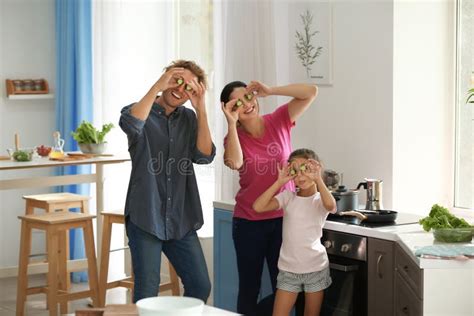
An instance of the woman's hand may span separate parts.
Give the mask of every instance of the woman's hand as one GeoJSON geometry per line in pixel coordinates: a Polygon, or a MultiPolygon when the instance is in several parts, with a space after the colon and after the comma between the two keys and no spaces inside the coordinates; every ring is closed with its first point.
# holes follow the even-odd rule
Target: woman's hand
{"type": "Polygon", "coordinates": [[[272,94],[271,92],[271,88],[259,81],[251,81],[247,86],[247,92],[252,93],[254,96],[259,97],[265,97],[272,94]]]}
{"type": "Polygon", "coordinates": [[[277,180],[280,186],[282,186],[288,182],[296,177],[296,175],[290,175],[289,168],[290,170],[290,166],[288,165],[286,165],[282,167],[283,168],[278,167],[279,174],[277,180]]]}
{"type": "Polygon", "coordinates": [[[234,109],[238,100],[239,99],[232,99],[225,104],[221,101],[221,107],[226,117],[227,121],[229,125],[234,124],[234,126],[237,122],[239,118],[239,114],[241,110],[244,107],[237,107],[237,109],[234,109]]]}
{"type": "Polygon", "coordinates": [[[170,88],[175,88],[179,86],[177,79],[181,77],[184,71],[184,68],[180,67],[175,67],[170,69],[166,72],[162,74],[162,75],[155,84],[154,86],[161,92],[166,90],[170,88]]]}
{"type": "Polygon", "coordinates": [[[321,163],[317,161],[312,159],[308,159],[306,174],[314,181],[322,180],[322,168],[321,163]]]}
{"type": "Polygon", "coordinates": [[[184,89],[185,94],[186,94],[191,102],[191,104],[196,111],[200,111],[205,110],[205,95],[206,89],[203,83],[202,82],[198,82],[196,78],[189,82],[184,83],[189,86],[193,89],[191,90],[184,89]]]}

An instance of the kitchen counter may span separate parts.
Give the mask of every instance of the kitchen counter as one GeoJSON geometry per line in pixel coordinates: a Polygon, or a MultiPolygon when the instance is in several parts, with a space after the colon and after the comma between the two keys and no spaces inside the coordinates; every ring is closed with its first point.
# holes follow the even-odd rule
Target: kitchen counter
{"type": "MultiPolygon", "coordinates": [[[[412,258],[418,265],[421,269],[472,269],[474,272],[474,259],[466,260],[455,260],[433,259],[420,258],[415,256],[415,250],[421,247],[438,244],[446,244],[444,243],[439,243],[435,241],[431,232],[425,232],[419,224],[410,224],[395,226],[389,226],[372,228],[331,221],[326,221],[324,228],[330,230],[369,237],[397,242],[412,258]]],[[[224,210],[233,211],[235,201],[214,201],[214,208],[218,208],[224,210]]],[[[400,213],[399,216],[402,216],[407,213],[400,213]]],[[[474,246],[474,241],[469,244],[474,246]]]]}

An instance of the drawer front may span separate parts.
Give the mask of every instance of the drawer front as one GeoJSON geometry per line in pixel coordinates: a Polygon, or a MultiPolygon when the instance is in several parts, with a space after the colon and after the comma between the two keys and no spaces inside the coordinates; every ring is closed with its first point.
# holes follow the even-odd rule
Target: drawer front
{"type": "Polygon", "coordinates": [[[408,284],[401,275],[401,274],[397,272],[395,278],[395,309],[394,316],[422,316],[423,312],[423,301],[418,298],[408,284]]]}
{"type": "Polygon", "coordinates": [[[397,243],[395,254],[395,268],[404,278],[408,284],[413,290],[417,296],[421,299],[423,298],[423,270],[418,267],[418,266],[401,247],[397,243]]]}

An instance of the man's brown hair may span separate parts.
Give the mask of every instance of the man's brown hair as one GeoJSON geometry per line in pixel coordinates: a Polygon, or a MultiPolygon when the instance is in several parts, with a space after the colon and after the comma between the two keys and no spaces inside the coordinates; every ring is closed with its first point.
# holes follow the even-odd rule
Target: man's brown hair
{"type": "Polygon", "coordinates": [[[187,69],[193,73],[198,79],[198,81],[204,84],[205,88],[207,88],[207,81],[205,71],[193,61],[185,60],[183,60],[179,59],[181,60],[176,60],[171,63],[171,64],[164,68],[165,73],[166,72],[172,68],[181,67],[187,69]]]}

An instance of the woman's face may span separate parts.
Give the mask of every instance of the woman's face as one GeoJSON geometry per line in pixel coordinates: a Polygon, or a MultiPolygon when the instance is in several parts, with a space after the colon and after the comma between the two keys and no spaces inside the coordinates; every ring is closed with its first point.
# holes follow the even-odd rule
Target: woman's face
{"type": "Polygon", "coordinates": [[[239,111],[239,121],[244,121],[250,118],[258,116],[259,110],[257,99],[252,93],[247,91],[246,87],[239,87],[234,89],[230,96],[230,100],[237,99],[241,101],[241,106],[236,106],[234,107],[236,111],[239,111]]]}

